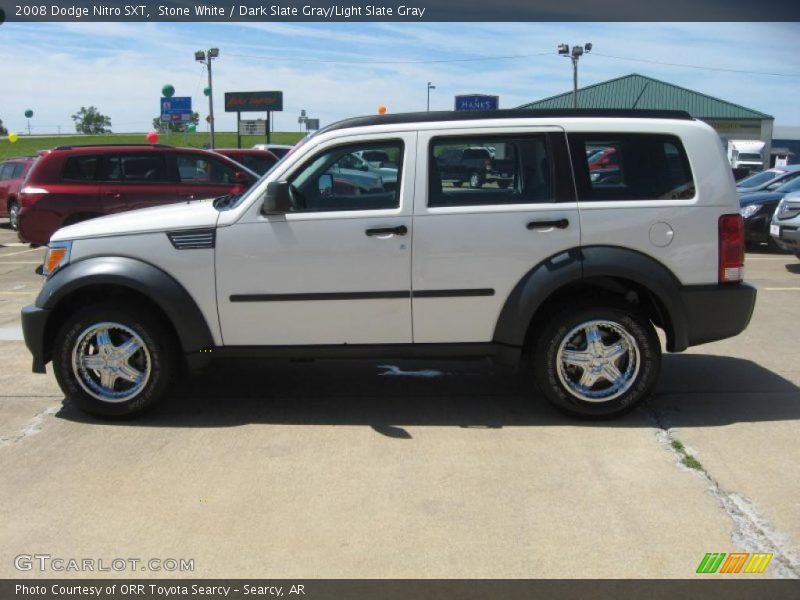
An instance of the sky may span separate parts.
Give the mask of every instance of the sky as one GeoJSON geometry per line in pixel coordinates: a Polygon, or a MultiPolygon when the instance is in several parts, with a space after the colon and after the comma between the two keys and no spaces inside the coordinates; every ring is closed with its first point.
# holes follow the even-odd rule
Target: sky
{"type": "Polygon", "coordinates": [[[152,130],[152,118],[158,116],[161,87],[171,83],[179,96],[192,96],[194,108],[205,118],[209,101],[202,94],[208,78],[202,65],[194,61],[194,51],[218,46],[221,56],[213,63],[216,127],[218,131],[235,131],[235,114],[224,112],[223,91],[283,90],[284,111],[275,115],[275,131],[300,131],[297,119],[302,108],[325,124],[342,118],[375,113],[381,104],[391,112],[425,110],[427,82],[432,81],[431,110],[451,110],[454,94],[483,93],[499,95],[502,109],[572,90],[572,71],[569,59],[557,55],[557,45],[593,43],[593,51],[579,61],[579,87],[632,73],[654,77],[773,115],[777,126],[800,126],[800,23],[273,23],[4,23],[0,30],[0,118],[11,131],[27,132],[25,109],[33,109],[32,133],[74,132],[70,115],[91,104],[110,117],[114,132],[142,132],[152,130]]]}

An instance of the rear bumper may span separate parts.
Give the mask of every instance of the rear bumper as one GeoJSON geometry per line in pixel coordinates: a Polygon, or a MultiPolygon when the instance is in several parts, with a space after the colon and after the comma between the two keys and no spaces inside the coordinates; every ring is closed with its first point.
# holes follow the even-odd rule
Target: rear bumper
{"type": "Polygon", "coordinates": [[[748,326],[754,309],[757,290],[747,283],[702,286],[690,286],[682,288],[680,294],[685,313],[685,344],[684,348],[736,336],[748,326]]]}
{"type": "Polygon", "coordinates": [[[33,360],[32,371],[38,373],[45,373],[45,365],[49,358],[45,353],[45,330],[50,311],[33,305],[23,307],[21,315],[23,333],[26,345],[33,356],[33,360]]]}

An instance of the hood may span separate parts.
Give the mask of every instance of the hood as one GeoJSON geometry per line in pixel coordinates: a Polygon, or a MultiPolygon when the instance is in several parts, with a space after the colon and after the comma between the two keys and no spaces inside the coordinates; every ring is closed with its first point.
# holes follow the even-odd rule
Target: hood
{"type": "Polygon", "coordinates": [[[179,229],[207,228],[216,226],[219,215],[219,211],[213,207],[213,198],[179,203],[125,212],[92,219],[59,229],[51,237],[51,241],[61,241],[87,238],[158,232],[179,229]]]}
{"type": "Polygon", "coordinates": [[[784,194],[773,192],[752,192],[754,193],[741,194],[739,197],[740,206],[746,206],[752,204],[762,204],[773,201],[778,201],[783,198],[784,194]]]}

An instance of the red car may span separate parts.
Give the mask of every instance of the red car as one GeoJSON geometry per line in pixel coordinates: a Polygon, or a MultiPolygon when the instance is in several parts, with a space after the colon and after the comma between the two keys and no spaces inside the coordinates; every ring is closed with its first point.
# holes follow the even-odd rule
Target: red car
{"type": "Polygon", "coordinates": [[[251,170],[259,175],[263,175],[270,170],[279,159],[273,152],[265,150],[249,149],[214,149],[217,153],[225,156],[235,161],[251,170]]]}
{"type": "Polygon", "coordinates": [[[0,163],[0,217],[8,217],[12,228],[16,230],[18,226],[19,203],[18,196],[24,180],[32,165],[36,161],[37,157],[20,157],[8,159],[0,163]]]}
{"type": "Polygon", "coordinates": [[[58,228],[84,220],[108,214],[188,200],[243,193],[259,178],[255,173],[224,156],[202,150],[156,145],[92,145],[58,147],[39,158],[19,194],[19,237],[23,241],[44,245],[58,228]]]}

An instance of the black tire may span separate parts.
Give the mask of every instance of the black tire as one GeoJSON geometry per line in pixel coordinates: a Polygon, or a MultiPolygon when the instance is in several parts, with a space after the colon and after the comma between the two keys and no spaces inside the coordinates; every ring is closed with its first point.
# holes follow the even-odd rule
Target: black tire
{"type": "Polygon", "coordinates": [[[483,184],[483,180],[479,172],[472,172],[469,177],[469,186],[473,189],[477,189],[481,188],[483,184]]]}
{"type": "Polygon", "coordinates": [[[510,182],[508,181],[498,181],[498,185],[500,189],[508,189],[510,182]]]}
{"type": "Polygon", "coordinates": [[[19,205],[15,200],[11,200],[8,205],[8,209],[9,221],[11,227],[14,231],[18,231],[19,227],[19,205]]]}
{"type": "Polygon", "coordinates": [[[56,337],[53,349],[53,364],[56,378],[64,394],[82,411],[97,416],[109,418],[127,418],[140,414],[153,406],[165,396],[171,381],[178,373],[177,345],[170,330],[159,318],[147,311],[130,304],[122,303],[117,305],[97,304],[82,309],[67,318],[56,337]],[[94,349],[94,356],[101,353],[95,337],[95,346],[85,340],[92,339],[86,332],[100,323],[110,323],[121,326],[109,328],[109,338],[115,352],[121,348],[128,332],[135,334],[143,344],[143,348],[124,361],[125,366],[132,366],[143,375],[140,384],[127,383],[121,375],[109,388],[104,388],[99,379],[99,371],[84,368],[82,375],[73,365],[73,353],[83,354],[79,348],[94,349]],[[137,390],[128,398],[112,400],[102,400],[103,390],[123,390],[115,393],[124,395],[127,385],[129,393],[137,390]],[[101,398],[96,397],[87,391],[92,385],[101,398]]]}
{"type": "Polygon", "coordinates": [[[462,186],[464,182],[462,181],[453,181],[452,184],[453,186],[458,188],[462,187],[462,186]]]}
{"type": "Polygon", "coordinates": [[[632,409],[650,393],[658,378],[661,361],[661,346],[654,328],[648,319],[634,308],[611,299],[599,299],[595,302],[569,306],[549,318],[534,342],[531,358],[536,382],[549,401],[559,409],[573,416],[592,419],[608,418],[620,415],[632,409]],[[610,323],[620,331],[607,324],[597,328],[602,338],[600,347],[608,350],[617,345],[631,349],[616,359],[597,359],[613,362],[616,369],[623,376],[630,374],[616,392],[608,380],[599,379],[587,389],[588,393],[599,394],[597,401],[587,400],[563,382],[578,387],[584,371],[581,367],[572,365],[559,367],[558,354],[563,342],[565,351],[592,352],[587,342],[586,329],[571,335],[577,328],[593,321],[610,323]],[[629,358],[633,352],[638,352],[638,362],[632,362],[629,358]],[[567,341],[566,336],[571,338],[574,351],[567,341]],[[610,396],[607,400],[602,400],[603,394],[610,396]],[[618,332],[625,331],[626,338],[618,332]]]}

